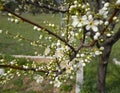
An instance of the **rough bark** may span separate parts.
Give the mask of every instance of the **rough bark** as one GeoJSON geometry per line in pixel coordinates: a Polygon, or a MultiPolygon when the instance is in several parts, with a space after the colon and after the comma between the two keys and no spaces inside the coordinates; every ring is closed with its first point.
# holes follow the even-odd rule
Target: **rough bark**
{"type": "Polygon", "coordinates": [[[97,89],[99,92],[100,93],[105,93],[106,78],[107,67],[109,62],[110,52],[111,54],[112,47],[120,38],[120,27],[117,32],[110,38],[108,38],[103,44],[102,42],[102,46],[104,47],[103,55],[102,53],[99,57],[98,67],[97,78],[97,89]]]}
{"type": "Polygon", "coordinates": [[[111,47],[113,46],[109,45],[105,45],[105,47],[104,45],[105,49],[102,55],[99,56],[98,70],[97,75],[97,88],[99,92],[100,93],[105,93],[105,87],[106,83],[105,80],[106,82],[105,78],[106,80],[106,75],[108,63],[111,50],[111,47]]]}

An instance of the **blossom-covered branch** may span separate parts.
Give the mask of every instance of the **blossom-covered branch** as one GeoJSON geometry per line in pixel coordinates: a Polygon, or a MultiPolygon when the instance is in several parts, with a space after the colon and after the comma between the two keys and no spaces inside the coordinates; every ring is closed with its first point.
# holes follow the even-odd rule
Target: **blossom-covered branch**
{"type": "Polygon", "coordinates": [[[49,5],[43,4],[39,2],[35,2],[35,3],[30,1],[26,1],[25,3],[35,6],[35,7],[44,8],[54,12],[58,12],[65,13],[69,11],[68,9],[61,9],[54,7],[53,7],[49,5]]]}
{"type": "Polygon", "coordinates": [[[26,66],[16,66],[12,65],[0,64],[0,68],[9,68],[19,70],[28,71],[41,72],[46,73],[50,73],[47,71],[34,68],[30,68],[26,66]]]}
{"type": "Polygon", "coordinates": [[[33,25],[38,27],[39,28],[40,28],[45,31],[49,33],[47,34],[49,34],[55,37],[66,44],[66,45],[72,49],[72,51],[76,52],[75,51],[74,47],[72,47],[66,40],[62,38],[58,35],[54,33],[46,28],[41,26],[38,24],[26,19],[27,18],[22,17],[19,15],[9,10],[8,8],[4,7],[4,10],[7,11],[7,12],[12,14],[19,18],[25,22],[26,22],[33,25]]]}

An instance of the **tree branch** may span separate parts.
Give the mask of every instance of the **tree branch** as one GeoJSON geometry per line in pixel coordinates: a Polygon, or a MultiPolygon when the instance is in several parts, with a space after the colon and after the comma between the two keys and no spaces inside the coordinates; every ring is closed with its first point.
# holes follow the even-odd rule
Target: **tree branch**
{"type": "Polygon", "coordinates": [[[74,53],[75,51],[74,47],[69,44],[68,43],[65,39],[62,38],[58,35],[54,33],[46,28],[41,26],[38,24],[26,19],[27,18],[22,17],[19,15],[9,10],[8,8],[4,7],[4,10],[10,13],[19,18],[25,22],[29,23],[30,24],[38,27],[42,29],[47,32],[49,32],[47,33],[55,37],[64,43],[69,47],[70,47],[70,50],[71,48],[74,53]]]}
{"type": "Polygon", "coordinates": [[[27,4],[30,4],[35,6],[36,7],[43,8],[47,9],[51,11],[58,12],[65,13],[69,11],[68,9],[64,9],[64,10],[53,7],[52,7],[49,5],[43,4],[39,2],[34,3],[29,1],[26,1],[27,4]]]}
{"type": "Polygon", "coordinates": [[[112,45],[117,42],[120,38],[120,27],[119,30],[110,38],[106,40],[103,44],[103,45],[107,45],[108,44],[112,45]]]}
{"type": "Polygon", "coordinates": [[[10,65],[0,64],[0,68],[9,68],[19,70],[28,71],[41,72],[46,73],[50,73],[48,71],[36,69],[34,68],[26,68],[18,66],[10,65]]]}

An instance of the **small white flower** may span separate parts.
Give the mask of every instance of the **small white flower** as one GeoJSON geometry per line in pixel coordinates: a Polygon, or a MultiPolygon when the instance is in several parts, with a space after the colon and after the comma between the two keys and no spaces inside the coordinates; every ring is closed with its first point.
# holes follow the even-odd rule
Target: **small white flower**
{"type": "Polygon", "coordinates": [[[50,49],[49,46],[45,49],[44,54],[44,55],[48,55],[50,53],[50,49]]]}
{"type": "Polygon", "coordinates": [[[14,22],[14,19],[12,18],[9,20],[12,22],[14,22]]]}
{"type": "Polygon", "coordinates": [[[95,34],[93,38],[95,39],[93,40],[98,40],[98,36],[96,35],[95,34]]]}
{"type": "Polygon", "coordinates": [[[55,52],[55,57],[58,57],[56,58],[60,57],[60,58],[64,56],[64,53],[62,49],[61,48],[57,48],[55,52]]]}
{"type": "Polygon", "coordinates": [[[17,19],[14,20],[16,24],[17,23],[20,21],[17,19]]]}
{"type": "Polygon", "coordinates": [[[102,18],[107,18],[108,16],[108,11],[106,7],[103,7],[103,8],[99,10],[99,14],[102,16],[104,17],[102,18]]]}
{"type": "Polygon", "coordinates": [[[10,13],[8,13],[8,16],[12,16],[12,14],[10,13]]]}
{"type": "Polygon", "coordinates": [[[24,70],[25,69],[28,69],[28,66],[23,65],[24,70]]]}
{"type": "Polygon", "coordinates": [[[40,31],[41,29],[42,28],[37,28],[37,31],[40,31]]]}
{"type": "Polygon", "coordinates": [[[104,47],[100,47],[100,50],[104,50],[104,47]]]}
{"type": "Polygon", "coordinates": [[[35,26],[33,28],[34,30],[38,30],[36,29],[39,27],[35,26]]]}
{"type": "Polygon", "coordinates": [[[108,25],[110,23],[107,21],[105,21],[104,25],[108,25]]]}
{"type": "Polygon", "coordinates": [[[76,57],[80,57],[79,53],[78,55],[77,53],[76,57]]]}
{"type": "Polygon", "coordinates": [[[116,21],[117,19],[116,15],[115,17],[114,15],[113,20],[116,21]]]}
{"type": "Polygon", "coordinates": [[[42,83],[44,79],[41,75],[38,75],[34,76],[34,78],[35,79],[37,83],[42,83]]]}
{"type": "Polygon", "coordinates": [[[3,75],[4,73],[4,69],[0,69],[0,75],[3,75]]]}
{"type": "Polygon", "coordinates": [[[83,68],[85,66],[87,65],[84,63],[82,63],[83,68]]]}
{"type": "Polygon", "coordinates": [[[75,77],[71,76],[70,75],[70,79],[73,79],[75,77]]]}
{"type": "Polygon", "coordinates": [[[107,37],[111,37],[111,34],[109,33],[108,32],[107,37]]]}
{"type": "Polygon", "coordinates": [[[94,40],[98,40],[98,39],[100,35],[100,33],[98,32],[94,35],[93,39],[94,37],[94,40]]]}
{"type": "Polygon", "coordinates": [[[72,26],[76,27],[79,22],[78,18],[76,17],[78,16],[72,16],[73,21],[72,26]]]}
{"type": "Polygon", "coordinates": [[[62,45],[61,44],[59,40],[58,40],[56,44],[58,46],[62,45]]]}
{"type": "Polygon", "coordinates": [[[98,30],[98,27],[97,27],[99,23],[99,21],[98,20],[94,20],[91,14],[90,16],[89,14],[88,19],[86,22],[87,26],[86,24],[86,30],[90,30],[91,29],[95,32],[99,31],[98,30]]]}
{"type": "Polygon", "coordinates": [[[76,1],[74,1],[74,4],[78,4],[78,2],[76,1]]]}
{"type": "Polygon", "coordinates": [[[103,23],[102,19],[101,21],[100,19],[99,24],[102,25],[103,23]]]}
{"type": "Polygon", "coordinates": [[[86,54],[81,54],[81,57],[84,57],[85,55],[86,54]]]}
{"type": "Polygon", "coordinates": [[[118,5],[120,5],[120,0],[117,0],[116,3],[118,5]]]}
{"type": "Polygon", "coordinates": [[[1,33],[4,31],[0,30],[0,34],[1,33]]]}
{"type": "Polygon", "coordinates": [[[56,77],[54,83],[54,87],[60,87],[61,83],[58,79],[58,77],[56,77]]]}
{"type": "Polygon", "coordinates": [[[80,18],[79,18],[76,16],[72,16],[73,21],[72,25],[75,27],[81,27],[85,25],[86,23],[87,17],[88,16],[84,15],[80,18]]]}
{"type": "Polygon", "coordinates": [[[51,84],[53,84],[53,81],[48,82],[51,84]]]}
{"type": "Polygon", "coordinates": [[[97,31],[96,36],[98,36],[99,38],[100,34],[99,31],[98,33],[97,31]]]}
{"type": "Polygon", "coordinates": [[[99,55],[103,53],[100,51],[95,51],[95,55],[99,55]]]}
{"type": "Polygon", "coordinates": [[[105,7],[107,7],[111,4],[107,2],[107,3],[104,4],[105,7]]]}
{"type": "Polygon", "coordinates": [[[12,65],[14,65],[14,62],[12,61],[9,63],[12,65]]]}

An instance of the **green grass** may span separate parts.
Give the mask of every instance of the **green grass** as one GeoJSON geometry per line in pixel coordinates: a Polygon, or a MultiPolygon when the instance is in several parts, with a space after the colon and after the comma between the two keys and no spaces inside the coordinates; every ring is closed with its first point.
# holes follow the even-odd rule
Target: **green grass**
{"type": "MultiPolygon", "coordinates": [[[[36,47],[29,44],[31,43],[24,40],[17,42],[19,41],[15,39],[14,40],[12,36],[3,34],[0,34],[0,53],[3,54],[14,54],[29,55],[34,55],[34,52],[37,51],[38,53],[42,51],[43,50],[38,47],[36,47]]],[[[7,16],[4,16],[0,15],[0,29],[4,30],[5,33],[5,31],[9,31],[9,32],[14,34],[17,35],[18,33],[24,37],[33,41],[39,40],[38,39],[41,34],[42,33],[33,30],[33,26],[29,24],[24,22],[24,23],[17,24],[9,22],[8,20],[7,22],[7,16]]],[[[53,14],[42,14],[34,16],[30,14],[23,14],[22,16],[26,18],[32,20],[30,21],[36,22],[41,25],[46,25],[42,23],[44,22],[42,21],[49,21],[51,23],[58,24],[59,26],[59,19],[60,21],[59,14],[51,15],[53,14]]]]}

